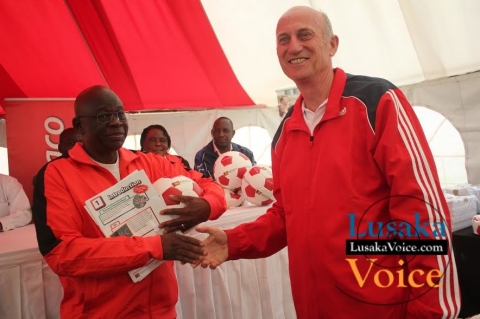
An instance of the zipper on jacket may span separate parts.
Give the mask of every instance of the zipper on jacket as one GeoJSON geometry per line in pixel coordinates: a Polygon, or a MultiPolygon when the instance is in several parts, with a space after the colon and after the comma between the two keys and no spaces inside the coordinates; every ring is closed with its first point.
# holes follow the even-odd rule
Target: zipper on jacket
{"type": "Polygon", "coordinates": [[[309,146],[312,147],[313,145],[314,136],[312,136],[314,135],[310,136],[309,146]]]}

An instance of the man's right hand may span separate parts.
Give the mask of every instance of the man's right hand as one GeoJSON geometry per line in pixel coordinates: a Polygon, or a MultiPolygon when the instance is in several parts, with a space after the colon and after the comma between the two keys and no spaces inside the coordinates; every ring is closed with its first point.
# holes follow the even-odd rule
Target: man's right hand
{"type": "Polygon", "coordinates": [[[180,261],[184,263],[189,263],[197,265],[201,262],[206,254],[203,248],[204,244],[197,239],[190,237],[173,233],[161,235],[163,252],[163,260],[176,260],[180,261]]]}
{"type": "MultiPolygon", "coordinates": [[[[208,233],[209,235],[203,242],[205,246],[204,247],[207,254],[201,261],[201,266],[204,268],[211,267],[209,268],[214,269],[227,260],[228,256],[228,250],[227,237],[226,233],[222,229],[213,227],[203,226],[199,226],[194,229],[200,233],[208,233]]],[[[199,263],[194,263],[192,267],[197,267],[199,263]]]]}

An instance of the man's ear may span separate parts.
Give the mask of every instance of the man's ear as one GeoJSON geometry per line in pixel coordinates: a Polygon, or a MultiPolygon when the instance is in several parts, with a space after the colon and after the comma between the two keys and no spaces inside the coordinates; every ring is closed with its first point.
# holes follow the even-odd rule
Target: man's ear
{"type": "Polygon", "coordinates": [[[235,130],[233,130],[232,138],[235,134],[235,130]]]}
{"type": "Polygon", "coordinates": [[[333,57],[336,53],[338,49],[339,44],[339,40],[338,36],[334,35],[333,35],[330,40],[330,56],[333,57]]]}

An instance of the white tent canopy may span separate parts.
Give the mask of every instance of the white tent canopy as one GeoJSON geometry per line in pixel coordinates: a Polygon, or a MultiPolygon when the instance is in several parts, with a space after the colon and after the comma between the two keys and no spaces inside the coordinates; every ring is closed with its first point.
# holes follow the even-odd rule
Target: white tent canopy
{"type": "Polygon", "coordinates": [[[293,82],[284,75],[277,60],[275,45],[275,30],[278,19],[289,8],[296,5],[304,5],[323,10],[330,18],[334,32],[339,36],[340,42],[339,50],[334,58],[334,65],[340,67],[349,73],[367,75],[386,78],[398,86],[406,85],[480,70],[480,1],[474,0],[316,0],[309,1],[303,0],[202,0],[203,6],[232,67],[240,82],[255,102],[272,106],[277,104],[275,90],[294,86],[293,82]]]}

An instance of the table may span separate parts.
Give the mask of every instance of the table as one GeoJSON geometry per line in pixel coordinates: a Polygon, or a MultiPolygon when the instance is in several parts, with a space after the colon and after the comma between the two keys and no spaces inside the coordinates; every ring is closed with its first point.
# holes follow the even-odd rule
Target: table
{"type": "MultiPolygon", "coordinates": [[[[179,285],[179,300],[176,307],[178,319],[243,319],[247,318],[264,319],[291,319],[296,318],[292,297],[288,269],[288,257],[286,248],[281,251],[265,259],[227,261],[215,270],[199,268],[194,269],[187,265],[175,264],[175,269],[179,285]]],[[[247,206],[228,210],[217,220],[204,223],[206,225],[225,229],[229,229],[246,222],[254,220],[259,216],[265,213],[268,207],[247,206]]],[[[190,230],[189,235],[196,238],[203,239],[206,235],[190,230]]]]}
{"type": "Polygon", "coordinates": [[[27,225],[27,226],[0,233],[0,318],[17,319],[54,319],[59,318],[59,308],[63,293],[62,287],[58,278],[44,261],[38,249],[34,225],[27,225]]]}
{"type": "Polygon", "coordinates": [[[478,301],[478,293],[480,290],[480,274],[479,270],[480,260],[480,236],[474,234],[471,225],[469,227],[453,232],[452,244],[456,262],[462,300],[461,309],[459,317],[465,318],[476,314],[480,314],[480,304],[478,301]]]}
{"type": "MultiPolygon", "coordinates": [[[[214,270],[200,268],[194,269],[188,265],[174,264],[179,286],[179,300],[176,307],[179,319],[242,319],[246,318],[265,319],[296,319],[292,298],[288,270],[288,257],[285,249],[265,259],[229,261],[214,270]]],[[[34,225],[24,227],[0,234],[0,297],[0,318],[17,319],[59,319],[59,306],[64,293],[59,280],[44,261],[38,250],[34,225]]],[[[247,206],[228,210],[218,220],[205,222],[206,225],[228,229],[245,222],[253,220],[265,213],[268,207],[247,206]]],[[[206,236],[190,230],[189,235],[199,238],[206,236]]]]}

